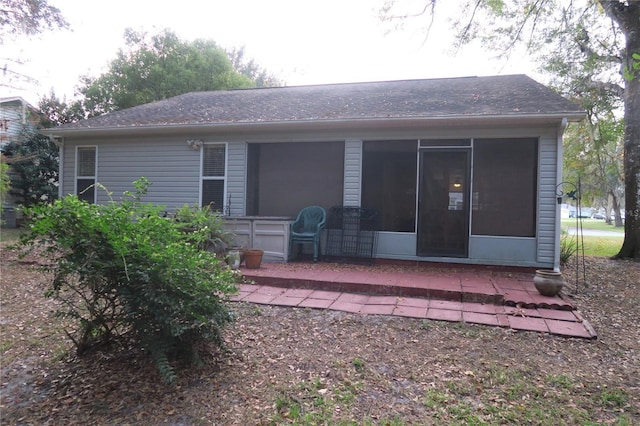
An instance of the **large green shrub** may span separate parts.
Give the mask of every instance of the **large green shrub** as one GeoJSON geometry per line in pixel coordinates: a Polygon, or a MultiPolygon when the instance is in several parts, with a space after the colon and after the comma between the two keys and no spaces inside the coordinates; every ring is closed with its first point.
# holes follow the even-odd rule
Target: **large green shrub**
{"type": "Polygon", "coordinates": [[[89,204],[71,195],[47,205],[27,209],[25,214],[30,217],[29,229],[20,242],[27,249],[40,245],[52,262],[53,279],[46,294],[62,302],[57,315],[70,320],[67,332],[78,352],[119,339],[132,338],[152,355],[164,380],[170,382],[176,378],[169,361],[173,355],[199,361],[198,349],[202,341],[212,341],[220,347],[223,343],[221,333],[223,327],[233,319],[224,301],[225,296],[235,291],[236,275],[213,253],[200,249],[201,242],[210,236],[210,230],[185,234],[174,220],[162,217],[162,208],[141,202],[140,198],[145,193],[149,183],[143,179],[135,182],[136,193],[126,193],[121,201],[100,205],[89,204]]]}

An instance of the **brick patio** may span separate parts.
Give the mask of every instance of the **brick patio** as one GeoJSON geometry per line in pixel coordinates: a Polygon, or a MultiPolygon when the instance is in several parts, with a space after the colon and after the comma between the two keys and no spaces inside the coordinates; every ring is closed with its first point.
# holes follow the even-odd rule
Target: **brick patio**
{"type": "Polygon", "coordinates": [[[295,263],[263,263],[260,269],[240,269],[246,281],[252,284],[242,284],[232,300],[260,304],[335,310],[368,315],[391,315],[431,320],[469,323],[546,333],[563,336],[593,339],[597,337],[596,332],[565,296],[548,297],[540,295],[533,284],[533,271],[509,271],[478,267],[447,268],[424,265],[397,266],[383,265],[351,265],[331,263],[295,263]]]}

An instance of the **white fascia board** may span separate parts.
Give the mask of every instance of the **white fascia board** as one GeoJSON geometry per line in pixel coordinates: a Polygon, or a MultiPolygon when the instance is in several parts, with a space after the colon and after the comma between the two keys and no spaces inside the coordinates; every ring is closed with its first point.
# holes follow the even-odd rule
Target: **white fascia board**
{"type": "Polygon", "coordinates": [[[440,116],[395,118],[351,119],[321,120],[277,121],[251,122],[162,125],[65,129],[61,128],[44,129],[43,133],[52,136],[103,136],[127,134],[131,135],[169,133],[175,134],[189,132],[199,132],[203,131],[214,132],[230,132],[271,130],[275,131],[320,129],[325,128],[369,128],[378,126],[386,128],[393,127],[412,127],[425,126],[432,127],[439,126],[456,125],[519,124],[529,124],[558,123],[565,119],[569,121],[581,121],[585,115],[577,113],[566,114],[542,114],[479,116],[440,116]]]}

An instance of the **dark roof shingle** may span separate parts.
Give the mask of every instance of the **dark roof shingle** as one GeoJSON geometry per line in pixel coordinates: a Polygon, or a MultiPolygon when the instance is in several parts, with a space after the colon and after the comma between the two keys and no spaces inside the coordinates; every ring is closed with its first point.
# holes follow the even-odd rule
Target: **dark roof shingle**
{"type": "Polygon", "coordinates": [[[582,110],[547,87],[524,75],[454,78],[284,87],[202,92],[194,92],[64,125],[60,129],[115,128],[172,125],[190,125],[335,120],[504,116],[581,114],[582,110]]]}

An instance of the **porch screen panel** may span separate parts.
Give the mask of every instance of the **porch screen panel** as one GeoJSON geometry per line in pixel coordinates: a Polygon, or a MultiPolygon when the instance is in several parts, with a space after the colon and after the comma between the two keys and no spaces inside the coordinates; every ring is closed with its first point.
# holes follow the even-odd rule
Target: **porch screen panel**
{"type": "Polygon", "coordinates": [[[225,188],[226,166],[226,145],[222,144],[204,144],[202,152],[202,193],[201,206],[208,206],[213,210],[223,212],[225,205],[225,188]]]}
{"type": "Polygon", "coordinates": [[[247,205],[253,209],[248,212],[262,216],[278,216],[295,217],[302,208],[312,205],[318,205],[328,211],[331,207],[342,203],[344,183],[344,142],[294,142],[250,144],[248,164],[253,169],[248,172],[248,182],[247,205]]]}
{"type": "Polygon", "coordinates": [[[479,139],[474,141],[473,156],[472,235],[527,237],[534,237],[536,232],[537,165],[538,161],[538,140],[533,138],[520,139],[479,139]]]}
{"type": "Polygon", "coordinates": [[[415,232],[416,212],[417,140],[397,140],[393,141],[363,141],[362,188],[361,207],[377,210],[380,218],[380,230],[395,232],[415,232]]]}

